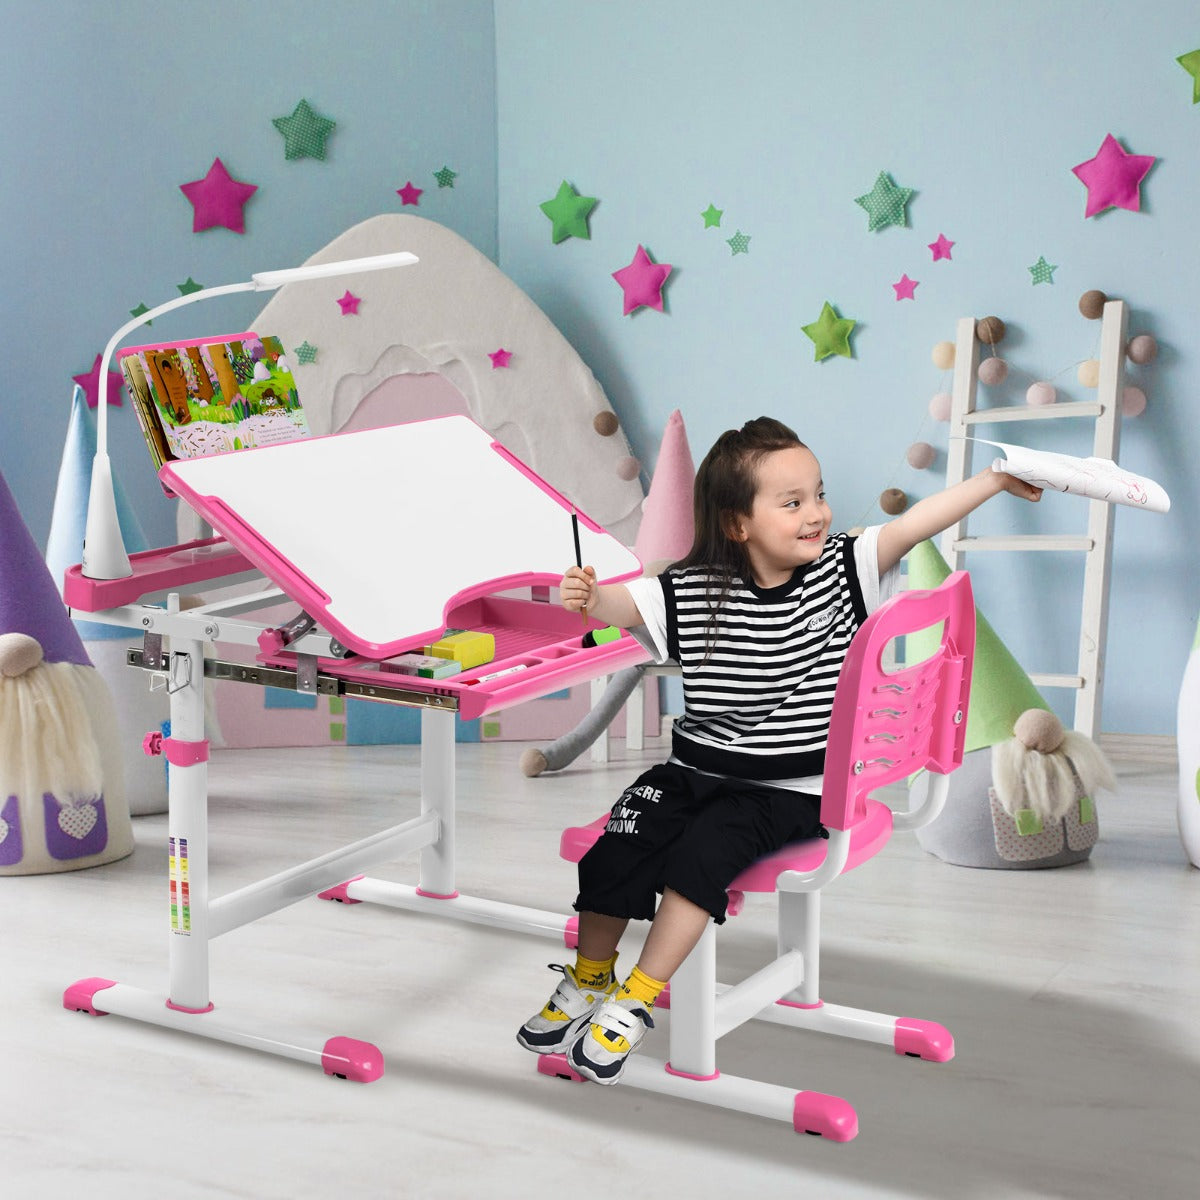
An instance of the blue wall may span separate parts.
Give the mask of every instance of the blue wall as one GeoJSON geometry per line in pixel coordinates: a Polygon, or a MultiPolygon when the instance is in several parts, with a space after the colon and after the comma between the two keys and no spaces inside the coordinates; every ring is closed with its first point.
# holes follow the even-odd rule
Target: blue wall
{"type": "MultiPolygon", "coordinates": [[[[12,0],[4,5],[5,65],[0,75],[0,107],[7,115],[0,186],[0,244],[6,295],[0,464],[35,538],[44,545],[75,374],[85,373],[132,308],[171,300],[188,276],[207,286],[240,281],[256,271],[295,265],[357,222],[402,207],[396,190],[411,180],[425,191],[415,212],[450,226],[491,257],[496,255],[496,157],[493,8],[490,0],[361,0],[329,6],[305,0],[212,0],[200,6],[175,0],[129,0],[103,5],[86,0],[12,0]],[[202,177],[218,155],[234,177],[260,187],[244,208],[245,234],[219,228],[192,233],[193,209],[178,185],[202,177]],[[291,114],[301,97],[338,124],[326,142],[326,158],[288,160],[272,118],[291,114]],[[440,189],[432,173],[447,165],[459,174],[452,188],[440,189]]],[[[128,404],[111,411],[112,459],[154,545],[174,540],[173,507],[162,496],[128,404]]],[[[245,328],[266,298],[253,296],[211,300],[155,322],[142,341],[213,334],[245,328]]]]}
{"type": "MultiPolygon", "coordinates": [[[[1006,319],[1010,386],[982,397],[982,403],[1022,403],[1029,382],[1052,377],[1063,399],[1085,399],[1074,365],[1098,352],[1099,325],[1079,316],[1079,294],[1096,287],[1131,304],[1131,329],[1153,331],[1163,347],[1156,364],[1129,372],[1150,398],[1145,415],[1124,424],[1121,460],[1165,485],[1175,502],[1168,517],[1117,509],[1104,729],[1172,734],[1177,690],[1196,621],[1200,584],[1195,538],[1200,427],[1196,420],[1196,208],[1200,195],[1200,108],[1176,56],[1200,48],[1194,3],[1172,0],[1145,6],[1021,0],[985,17],[954,0],[826,5],[770,0],[739,5],[693,0],[567,5],[552,0],[496,0],[500,265],[544,307],[593,367],[648,469],[670,411],[682,408],[696,461],[723,429],[765,411],[789,421],[820,456],[838,526],[882,520],[875,498],[889,485],[920,498],[942,485],[947,427],[928,417],[928,400],[951,381],[930,364],[933,343],[954,337],[957,318],[995,313],[1006,319]],[[1085,191],[1069,168],[1094,155],[1110,131],[1133,153],[1159,156],[1142,190],[1143,210],[1084,219],[1085,191]],[[609,275],[630,261],[639,242],[675,269],[666,289],[668,312],[622,315],[621,291],[609,275]],[[591,238],[553,245],[539,206],[564,179],[599,201],[591,216],[591,238]],[[914,191],[907,227],[872,232],[855,201],[883,170],[914,191]],[[802,329],[828,300],[855,320],[854,358],[817,361],[802,329]],[[903,458],[913,440],[930,440],[941,452],[932,471],[915,472],[903,458]],[[1042,256],[1057,267],[1053,283],[1034,286],[1028,268],[1042,256]],[[890,285],[905,273],[919,281],[915,301],[897,301],[890,285]],[[951,261],[934,262],[926,246],[942,233],[955,242],[951,261]],[[705,228],[700,214],[711,203],[725,212],[720,228],[705,228]],[[734,256],[724,239],[750,234],[749,253],[734,256]]],[[[1074,671],[1083,567],[1077,555],[973,555],[979,605],[1020,660],[1035,671],[1074,671]]],[[[1037,509],[1005,496],[987,507],[971,532],[1083,532],[1087,510],[1078,499],[1050,494],[1037,509]]],[[[1091,425],[995,426],[999,439],[1088,454],[1091,425]]],[[[1069,717],[1074,695],[1056,691],[1047,697],[1069,717]]]]}
{"type": "MultiPolygon", "coordinates": [[[[927,416],[929,397],[949,384],[928,355],[962,315],[1002,315],[1013,386],[988,400],[1018,403],[1029,381],[1052,377],[1065,398],[1081,396],[1073,366],[1095,353],[1098,328],[1076,312],[1079,293],[1096,286],[1131,303],[1134,329],[1154,332],[1163,348],[1156,364],[1130,372],[1150,397],[1146,414],[1124,426],[1122,460],[1165,484],[1175,503],[1167,518],[1117,510],[1105,729],[1172,733],[1176,691],[1199,608],[1200,569],[1193,543],[1197,504],[1193,282],[1200,253],[1192,222],[1200,192],[1200,109],[1176,57],[1200,46],[1192,3],[1169,0],[1146,6],[1020,0],[985,20],[954,0],[822,5],[774,0],[731,6],[710,0],[428,0],[360,0],[334,7],[296,0],[269,5],[217,0],[201,9],[173,1],[18,0],[5,6],[7,54],[0,95],[8,119],[0,194],[6,325],[0,464],[38,541],[46,536],[72,384],[133,306],[168,300],[187,276],[210,285],[298,262],[360,219],[401,207],[395,190],[410,179],[426,189],[417,213],[448,224],[493,258],[544,307],[597,373],[648,471],[669,412],[682,408],[697,459],[722,429],[766,410],[790,420],[821,457],[839,525],[879,520],[875,499],[889,485],[918,497],[938,489],[947,431],[927,416]],[[1093,155],[1110,131],[1132,152],[1160,158],[1142,189],[1144,211],[1083,219],[1085,193],[1069,167],[1093,155]],[[191,232],[192,210],[177,185],[202,176],[218,154],[236,177],[260,186],[246,208],[247,233],[191,232]],[[628,263],[639,241],[673,267],[666,312],[624,316],[613,272],[628,263]],[[286,161],[272,121],[304,98],[337,122],[326,161],[286,161]],[[589,239],[553,244],[539,207],[565,178],[598,199],[589,239]],[[914,190],[909,227],[870,233],[855,201],[883,169],[914,190]],[[802,329],[828,300],[857,321],[854,358],[815,363],[802,329]],[[943,451],[932,473],[908,469],[903,451],[920,438],[943,451]],[[1052,285],[1032,286],[1027,267],[1042,256],[1058,266],[1052,285]],[[943,232],[955,242],[952,261],[933,263],[926,245],[943,232]],[[890,285],[905,272],[920,283],[914,301],[895,302],[890,285]],[[459,173],[453,189],[438,189],[431,173],[446,164],[459,173]],[[705,229],[700,214],[710,203],[725,211],[720,229],[705,229]],[[725,240],[739,230],[750,236],[749,253],[733,256],[725,240]]],[[[1070,556],[1006,556],[972,563],[982,609],[1020,658],[1035,670],[1070,670],[1076,654],[1080,567],[1070,556]]],[[[113,411],[113,457],[154,541],[173,530],[128,407],[113,411]]],[[[1050,495],[1036,510],[1003,497],[979,520],[978,530],[1079,530],[1086,510],[1074,499],[1050,495]]],[[[163,338],[236,329],[261,306],[249,298],[217,301],[154,326],[163,338]]],[[[1082,432],[1062,424],[1028,430],[1030,443],[1086,452],[1082,432]]]]}

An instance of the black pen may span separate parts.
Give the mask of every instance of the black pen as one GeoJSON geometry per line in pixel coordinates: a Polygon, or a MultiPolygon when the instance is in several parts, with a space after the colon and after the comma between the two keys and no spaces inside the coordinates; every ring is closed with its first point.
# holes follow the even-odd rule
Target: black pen
{"type": "MultiPolygon", "coordinates": [[[[572,521],[576,563],[581,572],[583,568],[579,530],[578,515],[576,509],[572,506],[572,521]]],[[[580,613],[583,623],[586,627],[588,623],[586,604],[581,606],[580,613]]]]}

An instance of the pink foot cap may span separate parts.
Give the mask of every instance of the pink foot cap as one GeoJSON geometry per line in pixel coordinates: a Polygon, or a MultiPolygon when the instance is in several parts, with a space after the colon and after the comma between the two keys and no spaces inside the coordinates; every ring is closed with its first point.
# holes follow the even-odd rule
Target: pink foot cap
{"type": "Polygon", "coordinates": [[[935,1062],[946,1062],[953,1058],[955,1052],[953,1036],[943,1025],[919,1019],[898,1018],[895,1027],[894,1044],[896,1053],[912,1056],[935,1062]]]}
{"type": "Polygon", "coordinates": [[[350,897],[347,890],[350,884],[365,877],[359,875],[334,887],[318,893],[318,898],[348,904],[357,904],[363,902],[350,897]]]}
{"type": "Polygon", "coordinates": [[[671,1006],[671,1001],[670,984],[668,983],[664,988],[655,1001],[655,1007],[660,1010],[670,1010],[671,1006]]]}
{"type": "Polygon", "coordinates": [[[68,1010],[84,1012],[93,1016],[108,1015],[106,1011],[96,1007],[94,1001],[95,993],[114,986],[116,981],[95,977],[78,980],[66,989],[63,996],[63,1007],[68,1010]]]}
{"type": "Polygon", "coordinates": [[[795,1132],[819,1135],[838,1142],[847,1142],[858,1135],[858,1117],[853,1107],[842,1098],[813,1091],[798,1092],[794,1099],[793,1124],[795,1132]]]}
{"type": "Polygon", "coordinates": [[[384,1061],[381,1051],[372,1044],[356,1039],[340,1036],[328,1039],[322,1052],[322,1066],[326,1074],[339,1076],[357,1082],[370,1082],[379,1079],[384,1074],[384,1061]]]}
{"type": "Polygon", "coordinates": [[[539,1073],[576,1082],[585,1082],[584,1078],[570,1067],[565,1054],[561,1053],[539,1055],[537,1059],[537,1069],[539,1073]]]}
{"type": "Polygon", "coordinates": [[[577,949],[578,945],[578,936],[579,920],[578,916],[573,916],[567,919],[564,929],[564,944],[567,949],[577,949]]]}

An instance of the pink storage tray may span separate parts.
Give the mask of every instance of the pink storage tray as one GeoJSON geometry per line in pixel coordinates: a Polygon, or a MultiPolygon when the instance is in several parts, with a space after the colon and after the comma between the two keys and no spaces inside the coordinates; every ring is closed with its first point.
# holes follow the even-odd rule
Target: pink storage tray
{"type": "MultiPolygon", "coordinates": [[[[555,604],[506,596],[483,596],[459,605],[447,614],[447,627],[493,634],[496,647],[495,660],[446,679],[424,679],[389,670],[388,660],[318,658],[319,673],[368,686],[374,684],[455,698],[463,719],[473,719],[650,660],[647,651],[626,631],[618,640],[593,647],[583,647],[582,639],[587,630],[603,628],[592,621],[585,626],[576,615],[555,604]],[[514,667],[522,668],[490,680],[481,678],[514,667]]],[[[298,656],[287,651],[259,658],[267,666],[295,668],[298,656]]],[[[414,639],[398,653],[420,652],[426,639],[414,639]]]]}
{"type": "MultiPolygon", "coordinates": [[[[585,626],[576,615],[553,603],[492,594],[467,600],[448,611],[446,626],[492,633],[497,646],[494,661],[446,679],[434,680],[405,675],[388,669],[388,660],[319,658],[319,673],[368,686],[373,683],[414,692],[453,697],[463,718],[473,719],[649,660],[648,652],[627,632],[613,642],[591,647],[582,646],[583,633],[602,627],[591,621],[585,626]],[[522,670],[485,681],[480,677],[517,666],[522,670]]],[[[96,612],[133,603],[143,596],[258,569],[223,538],[213,538],[131,554],[132,576],[112,581],[85,578],[78,564],[66,570],[63,597],[72,610],[96,612]]],[[[265,665],[295,669],[298,655],[288,651],[257,658],[265,665]]],[[[413,636],[396,653],[419,652],[429,639],[413,636]]]]}
{"type": "Polygon", "coordinates": [[[221,536],[136,553],[129,555],[132,573],[129,577],[107,580],[90,578],[83,575],[81,565],[77,564],[67,569],[64,576],[63,599],[70,608],[88,612],[97,612],[134,603],[142,596],[259,569],[221,536]]]}

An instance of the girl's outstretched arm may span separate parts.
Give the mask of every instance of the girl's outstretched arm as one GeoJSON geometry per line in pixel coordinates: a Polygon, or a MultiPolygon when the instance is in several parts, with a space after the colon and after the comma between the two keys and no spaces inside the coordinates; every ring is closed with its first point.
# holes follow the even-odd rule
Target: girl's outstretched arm
{"type": "Polygon", "coordinates": [[[878,568],[881,575],[895,566],[917,544],[947,529],[994,496],[1005,491],[1034,503],[1041,498],[1042,489],[1007,473],[995,471],[989,467],[974,476],[920,501],[882,527],[878,541],[878,568]]]}

